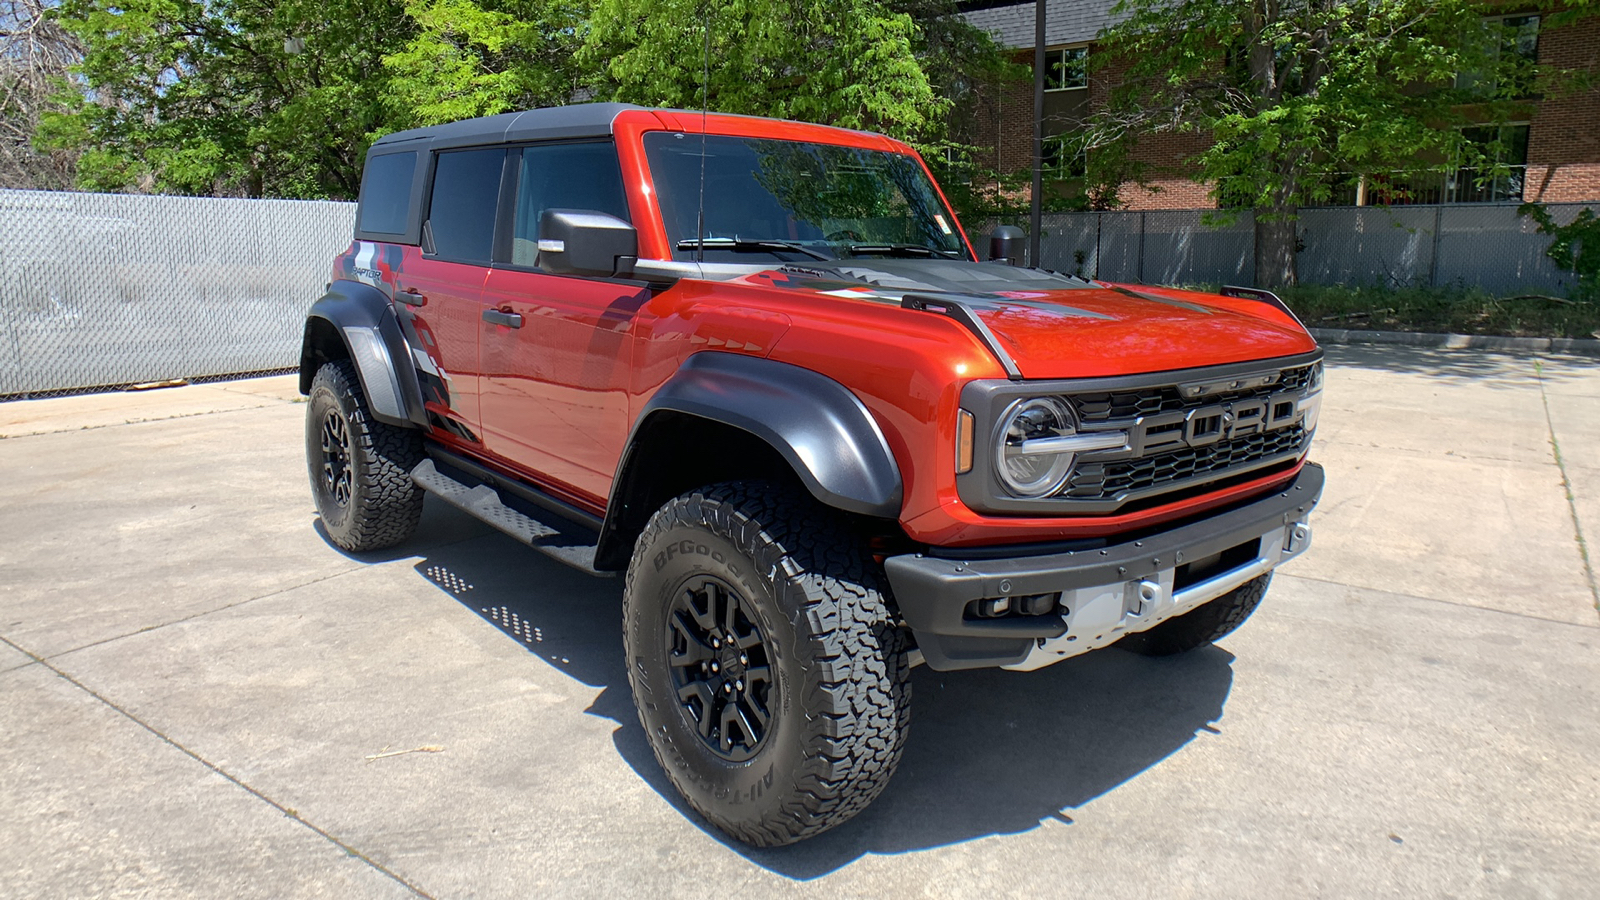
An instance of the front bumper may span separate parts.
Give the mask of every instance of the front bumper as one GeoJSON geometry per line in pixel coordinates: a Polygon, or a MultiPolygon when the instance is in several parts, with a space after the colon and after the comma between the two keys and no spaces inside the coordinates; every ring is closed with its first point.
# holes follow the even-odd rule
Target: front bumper
{"type": "Polygon", "coordinates": [[[1290,485],[1263,498],[1182,526],[1109,546],[1041,555],[975,559],[938,556],[937,550],[885,559],[885,570],[900,611],[931,668],[942,670],[1000,666],[1030,670],[1108,645],[1129,633],[1143,631],[1219,597],[1304,551],[1310,542],[1309,513],[1320,498],[1324,482],[1322,467],[1308,462],[1290,485]],[[985,602],[1018,608],[1027,603],[1050,603],[1050,612],[977,618],[974,606],[985,602]],[[1053,604],[1038,597],[1058,594],[1053,604]]]}

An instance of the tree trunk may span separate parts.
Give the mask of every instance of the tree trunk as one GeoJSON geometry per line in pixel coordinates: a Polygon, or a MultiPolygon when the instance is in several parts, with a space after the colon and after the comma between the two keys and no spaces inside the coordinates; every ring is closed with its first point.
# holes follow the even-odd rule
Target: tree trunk
{"type": "Polygon", "coordinates": [[[1300,174],[1292,159],[1297,150],[1288,147],[1287,154],[1290,158],[1282,160],[1276,168],[1276,183],[1273,188],[1271,206],[1255,209],[1255,245],[1256,285],[1261,288],[1272,289],[1297,285],[1298,209],[1296,198],[1300,174]]]}
{"type": "Polygon", "coordinates": [[[1297,246],[1297,218],[1290,212],[1268,208],[1256,209],[1255,222],[1255,251],[1256,287],[1272,289],[1297,284],[1296,250],[1297,246]]]}

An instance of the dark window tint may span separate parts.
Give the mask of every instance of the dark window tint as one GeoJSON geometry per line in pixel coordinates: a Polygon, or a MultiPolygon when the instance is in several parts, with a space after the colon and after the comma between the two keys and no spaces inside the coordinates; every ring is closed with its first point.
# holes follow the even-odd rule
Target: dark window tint
{"type": "Polygon", "coordinates": [[[366,232],[399,235],[406,233],[407,215],[417,156],[416,152],[403,152],[371,157],[366,164],[361,191],[361,208],[359,230],[366,232]]]}
{"type": "Polygon", "coordinates": [[[441,153],[437,160],[429,209],[429,221],[436,254],[441,258],[487,262],[490,258],[502,169],[505,153],[502,148],[441,153]]]}
{"type": "Polygon", "coordinates": [[[630,219],[614,145],[609,142],[528,146],[523,148],[514,230],[513,264],[536,266],[539,216],[546,209],[590,210],[610,214],[626,221],[630,219]]]}

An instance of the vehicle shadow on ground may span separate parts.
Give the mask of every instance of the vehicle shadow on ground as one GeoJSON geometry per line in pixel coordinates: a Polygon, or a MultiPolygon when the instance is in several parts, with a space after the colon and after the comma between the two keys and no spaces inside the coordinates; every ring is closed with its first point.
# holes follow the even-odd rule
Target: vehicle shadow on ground
{"type": "Polygon", "coordinates": [[[453,543],[438,543],[458,514],[429,512],[415,540],[396,550],[416,558],[416,572],[566,675],[602,691],[586,712],[617,722],[613,739],[619,754],[653,790],[711,836],[757,865],[791,878],[808,879],[828,874],[867,854],[906,853],[983,837],[1027,832],[1048,821],[1071,824],[1074,811],[1170,756],[1220,718],[1232,682],[1232,655],[1214,646],[1177,657],[1151,659],[1112,649],[1062,663],[1032,674],[993,670],[941,673],[922,667],[913,673],[913,726],[903,762],[885,793],[859,817],[820,837],[789,847],[758,851],[725,838],[684,804],[659,768],[636,717],[624,668],[621,640],[622,578],[596,579],[566,567],[499,534],[453,543]]]}

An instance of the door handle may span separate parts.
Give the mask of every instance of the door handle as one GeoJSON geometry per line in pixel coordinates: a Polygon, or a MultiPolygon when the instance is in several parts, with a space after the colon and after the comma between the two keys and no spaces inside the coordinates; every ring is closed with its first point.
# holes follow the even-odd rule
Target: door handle
{"type": "Polygon", "coordinates": [[[483,320],[494,324],[502,325],[512,328],[522,328],[523,318],[520,314],[498,310],[485,310],[482,314],[483,320]]]}
{"type": "Polygon", "coordinates": [[[426,304],[426,298],[420,293],[410,288],[406,288],[395,291],[394,299],[403,304],[414,307],[420,307],[426,304]]]}

